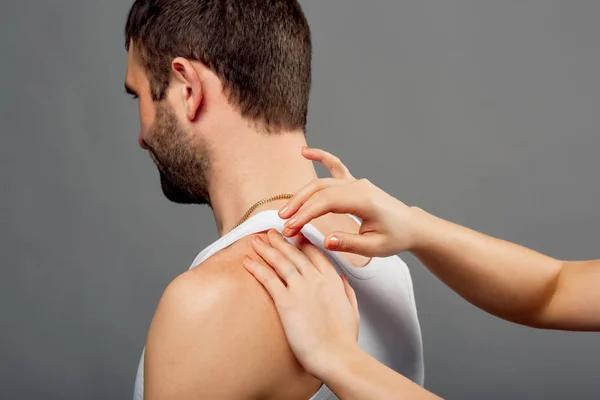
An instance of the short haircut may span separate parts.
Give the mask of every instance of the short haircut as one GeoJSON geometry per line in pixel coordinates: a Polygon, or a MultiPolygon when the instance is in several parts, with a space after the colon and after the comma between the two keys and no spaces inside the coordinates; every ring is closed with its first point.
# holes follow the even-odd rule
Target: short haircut
{"type": "Polygon", "coordinates": [[[153,101],[164,100],[169,84],[171,63],[177,56],[201,62],[213,71],[221,80],[230,102],[240,108],[242,116],[264,125],[268,130],[305,130],[311,79],[311,40],[309,27],[298,0],[135,0],[128,17],[125,30],[126,47],[128,51],[132,40],[143,61],[149,79],[153,101]]]}

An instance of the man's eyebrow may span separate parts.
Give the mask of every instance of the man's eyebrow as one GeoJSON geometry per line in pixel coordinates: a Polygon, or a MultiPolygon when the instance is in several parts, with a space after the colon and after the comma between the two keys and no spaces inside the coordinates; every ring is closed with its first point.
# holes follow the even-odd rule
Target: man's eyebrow
{"type": "Polygon", "coordinates": [[[126,93],[130,94],[131,95],[136,96],[137,94],[133,88],[131,88],[126,82],[124,85],[126,93]]]}

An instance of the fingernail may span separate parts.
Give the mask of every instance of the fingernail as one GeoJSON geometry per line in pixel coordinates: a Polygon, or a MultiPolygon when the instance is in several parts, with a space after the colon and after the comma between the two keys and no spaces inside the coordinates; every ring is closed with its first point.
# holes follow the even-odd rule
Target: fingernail
{"type": "Polygon", "coordinates": [[[257,243],[262,243],[263,241],[261,237],[257,235],[255,237],[254,235],[253,241],[257,243]]]}
{"type": "Polygon", "coordinates": [[[252,260],[247,256],[245,256],[242,261],[244,266],[250,266],[250,264],[252,260]]]}
{"type": "Polygon", "coordinates": [[[338,237],[334,236],[333,236],[328,240],[327,247],[330,249],[335,249],[339,247],[340,241],[338,237]]]}
{"type": "Polygon", "coordinates": [[[292,231],[292,230],[286,227],[286,228],[283,229],[282,234],[282,235],[286,236],[290,236],[290,235],[292,231]]]}
{"type": "Polygon", "coordinates": [[[296,218],[293,218],[291,219],[287,221],[286,221],[285,225],[286,227],[290,227],[294,225],[295,224],[297,220],[296,218]]]}
{"type": "Polygon", "coordinates": [[[309,149],[308,146],[302,146],[302,151],[308,150],[309,149]]]}
{"type": "Polygon", "coordinates": [[[289,207],[285,206],[279,211],[279,215],[285,215],[288,210],[288,208],[289,207]]]}

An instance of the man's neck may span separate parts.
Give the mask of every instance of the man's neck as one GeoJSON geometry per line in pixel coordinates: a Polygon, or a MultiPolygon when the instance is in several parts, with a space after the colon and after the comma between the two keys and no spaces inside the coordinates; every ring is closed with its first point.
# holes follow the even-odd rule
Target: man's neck
{"type": "MultiPolygon", "coordinates": [[[[226,145],[219,149],[214,149],[217,153],[211,169],[210,199],[220,236],[229,232],[246,212],[257,202],[269,197],[286,193],[294,193],[318,176],[311,161],[305,159],[301,153],[301,147],[306,145],[305,136],[300,132],[267,135],[251,134],[244,136],[238,134],[236,144],[226,145]]],[[[271,209],[278,209],[285,201],[269,202],[256,209],[255,212],[271,209]]]]}

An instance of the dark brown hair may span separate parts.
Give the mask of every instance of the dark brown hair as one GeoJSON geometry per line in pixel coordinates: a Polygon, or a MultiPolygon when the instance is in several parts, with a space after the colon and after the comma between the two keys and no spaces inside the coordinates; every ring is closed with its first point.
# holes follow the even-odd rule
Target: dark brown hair
{"type": "Polygon", "coordinates": [[[132,41],[142,58],[149,76],[152,96],[155,101],[164,100],[169,83],[171,63],[174,58],[181,57],[201,62],[217,74],[222,81],[231,102],[239,107],[243,116],[262,124],[269,130],[276,129],[296,130],[305,128],[311,77],[311,47],[310,30],[298,0],[135,0],[129,14],[125,29],[126,49],[132,41]]]}

